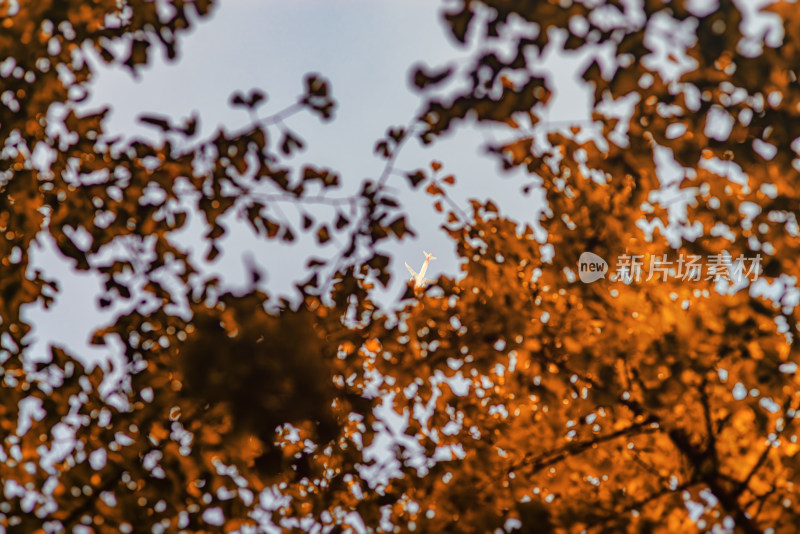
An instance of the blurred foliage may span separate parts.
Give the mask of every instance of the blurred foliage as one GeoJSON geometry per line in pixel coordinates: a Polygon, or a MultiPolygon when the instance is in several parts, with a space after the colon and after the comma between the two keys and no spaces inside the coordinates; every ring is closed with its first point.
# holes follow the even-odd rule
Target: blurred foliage
{"type": "Polygon", "coordinates": [[[112,139],[103,127],[107,110],[81,112],[95,60],[125,66],[135,73],[159,51],[176,58],[178,35],[212,12],[209,0],[20,1],[0,3],[1,90],[0,95],[0,478],[3,482],[0,524],[15,531],[71,531],[81,524],[92,531],[256,531],[267,522],[297,531],[543,532],[690,532],[695,531],[794,532],[799,521],[797,415],[799,405],[794,287],[798,279],[798,177],[800,16],[792,4],[779,2],[766,9],[784,23],[782,39],[746,34],[738,5],[722,0],[712,13],[696,14],[681,1],[617,2],[456,0],[443,15],[456,41],[479,43],[464,65],[412,68],[411,79],[424,104],[409,126],[389,128],[374,150],[387,161],[384,173],[349,197],[333,197],[340,176],[323,166],[291,167],[286,159],[306,144],[284,121],[300,111],[331,120],[336,106],[325,78],[308,74],[295,104],[266,116],[267,95],[259,90],[232,95],[230,104],[250,117],[248,126],[199,139],[198,120],[142,115],[160,140],[112,139]],[[29,268],[29,249],[47,235],[76,269],[96,273],[106,284],[98,304],[116,309],[114,323],[98,328],[93,343],[117,337],[124,348],[123,370],[91,367],[54,345],[46,362],[30,357],[21,306],[56,299],[59,285],[29,268]],[[503,126],[509,138],[488,148],[506,169],[523,167],[530,178],[522,189],[543,188],[548,208],[538,222],[547,233],[546,243],[535,240],[533,228],[505,216],[491,200],[474,200],[464,208],[450,195],[457,182],[438,161],[423,169],[395,172],[395,157],[410,138],[427,144],[469,119],[503,126]],[[342,244],[332,260],[310,259],[294,304],[265,294],[253,265],[251,290],[235,295],[203,271],[173,233],[195,218],[206,227],[207,262],[217,257],[229,215],[240,216],[260,239],[291,242],[304,235],[342,244]],[[386,184],[397,173],[430,195],[461,258],[462,272],[420,292],[409,287],[393,310],[380,310],[371,299],[373,287],[389,282],[389,260],[379,246],[410,233],[401,205],[386,184]],[[763,280],[777,283],[777,296],[767,300],[752,288],[719,293],[713,280],[576,281],[575,266],[585,250],[610,259],[626,254],[764,256],[763,280]],[[606,60],[592,62],[582,76],[594,86],[592,125],[556,131],[540,120],[553,89],[537,58],[560,43],[568,50],[605,52],[606,60]],[[377,458],[365,453],[388,422],[380,404],[396,412],[405,436],[377,458]],[[683,177],[662,185],[656,163],[658,151],[672,153],[683,177]],[[292,204],[301,213],[298,222],[286,217],[279,205],[292,204]],[[716,120],[730,125],[728,134],[714,133],[716,120]]]}

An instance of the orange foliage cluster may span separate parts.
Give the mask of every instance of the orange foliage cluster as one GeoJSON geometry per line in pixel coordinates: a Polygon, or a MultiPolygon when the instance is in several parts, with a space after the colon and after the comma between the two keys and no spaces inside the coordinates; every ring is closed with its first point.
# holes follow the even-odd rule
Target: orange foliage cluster
{"type": "Polygon", "coordinates": [[[4,481],[0,524],[22,531],[71,531],[81,524],[97,532],[255,530],[267,520],[286,529],[315,531],[525,532],[794,532],[798,524],[798,385],[796,340],[800,191],[798,175],[800,12],[782,1],[768,9],[782,19],[785,34],[777,46],[743,34],[742,14],[730,0],[700,17],[679,0],[628,2],[459,0],[444,18],[457,41],[479,33],[485,45],[470,61],[456,95],[433,97],[428,90],[456,75],[453,69],[412,73],[426,105],[408,128],[391,128],[375,148],[387,161],[386,172],[350,198],[331,197],[339,176],[324,167],[290,168],[284,158],[305,145],[297,135],[274,125],[302,110],[329,120],[335,106],[326,80],[310,74],[295,105],[260,119],[263,93],[235,94],[231,104],[248,109],[253,120],[245,129],[198,140],[196,117],[179,124],[166,117],[144,116],[142,121],[163,131],[164,143],[110,139],[103,127],[104,112],[77,114],[92,74],[86,50],[134,70],[147,63],[152,47],[176,55],[176,37],[210,9],[209,1],[168,0],[171,10],[145,0],[24,0],[0,4],[2,79],[0,178],[0,480],[4,481]],[[376,246],[409,233],[401,206],[386,187],[397,153],[411,136],[429,144],[464,120],[504,124],[511,139],[490,148],[506,168],[525,167],[532,187],[543,187],[548,209],[541,221],[552,256],[528,226],[504,216],[493,202],[475,200],[467,210],[451,199],[455,177],[438,175],[442,165],[407,173],[411,187],[425,186],[462,261],[462,273],[415,294],[411,287],[392,311],[380,310],[370,297],[375,283],[387,283],[389,259],[376,246]],[[124,381],[117,382],[53,346],[49,364],[30,363],[21,306],[54,300],[58,284],[29,271],[29,248],[40,232],[47,232],[76,268],[101,275],[106,287],[99,303],[126,311],[94,335],[96,344],[116,335],[125,347],[124,381]],[[261,239],[291,241],[304,231],[324,244],[337,234],[347,245],[333,261],[310,260],[298,310],[258,290],[233,296],[215,279],[205,279],[170,233],[184,226],[189,208],[207,224],[208,260],[218,255],[225,214],[239,213],[261,239]],[[772,300],[749,288],[724,292],[712,281],[647,280],[626,284],[609,277],[584,285],[574,274],[583,252],[602,256],[755,255],[764,257],[763,280],[779,284],[772,300]],[[568,50],[611,50],[614,70],[591,63],[583,77],[594,85],[593,127],[533,136],[552,90],[533,63],[560,33],[568,50]],[[404,438],[379,461],[365,453],[386,423],[383,401],[405,422],[404,438]],[[674,48],[664,61],[690,66],[670,79],[649,59],[651,39],[668,40],[674,48]],[[676,183],[661,186],[656,151],[671,153],[684,175],[676,183]],[[299,224],[277,216],[271,205],[292,202],[304,213],[299,224]],[[715,115],[732,124],[726,139],[707,133],[715,115]],[[689,39],[670,39],[658,25],[689,27],[689,39]],[[335,213],[329,221],[311,215],[312,203],[328,203],[335,213]],[[522,21],[534,29],[523,36],[503,30],[522,21]],[[622,118],[608,111],[624,100],[631,115],[622,118]],[[665,202],[664,188],[683,199],[676,207],[665,202]],[[127,252],[122,255],[101,254],[112,244],[127,252]],[[53,154],[45,163],[32,155],[36,149],[53,154]],[[498,55],[495,43],[514,53],[498,55]],[[32,405],[32,420],[19,408],[32,405]]]}

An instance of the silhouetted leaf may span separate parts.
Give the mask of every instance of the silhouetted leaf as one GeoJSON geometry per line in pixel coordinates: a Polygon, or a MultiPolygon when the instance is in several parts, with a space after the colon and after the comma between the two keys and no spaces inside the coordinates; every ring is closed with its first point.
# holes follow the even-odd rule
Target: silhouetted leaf
{"type": "Polygon", "coordinates": [[[140,122],[154,126],[160,129],[165,132],[168,132],[174,130],[171,126],[167,117],[156,115],[142,115],[138,118],[140,122]]]}
{"type": "Polygon", "coordinates": [[[419,170],[412,173],[407,173],[406,176],[411,184],[412,187],[415,188],[426,178],[424,174],[421,170],[419,170]]]}
{"type": "Polygon", "coordinates": [[[429,87],[437,85],[447,79],[452,74],[453,69],[449,67],[434,71],[427,71],[423,66],[419,65],[414,68],[412,76],[412,84],[418,89],[426,89],[429,87]]]}
{"type": "Polygon", "coordinates": [[[327,243],[330,239],[330,235],[327,226],[323,225],[318,230],[316,235],[318,244],[322,244],[327,243]]]}

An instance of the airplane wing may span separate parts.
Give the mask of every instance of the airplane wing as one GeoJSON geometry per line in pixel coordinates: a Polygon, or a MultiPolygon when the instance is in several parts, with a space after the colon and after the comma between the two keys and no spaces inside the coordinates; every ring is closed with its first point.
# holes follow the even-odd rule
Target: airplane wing
{"type": "Polygon", "coordinates": [[[411,274],[413,276],[417,276],[417,273],[409,266],[407,262],[406,261],[405,265],[408,270],[411,274]]]}

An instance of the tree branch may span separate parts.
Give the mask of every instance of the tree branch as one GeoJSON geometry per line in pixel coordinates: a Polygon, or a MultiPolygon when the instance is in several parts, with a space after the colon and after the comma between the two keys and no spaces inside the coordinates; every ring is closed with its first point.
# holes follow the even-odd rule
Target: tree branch
{"type": "Polygon", "coordinates": [[[653,421],[649,419],[605,435],[597,436],[592,439],[586,441],[571,443],[567,445],[548,451],[533,458],[527,453],[520,461],[508,467],[507,474],[519,469],[526,465],[533,464],[533,473],[560,462],[569,457],[580,453],[591,448],[595,445],[633,434],[635,431],[640,430],[639,434],[654,432],[658,430],[656,427],[649,426],[653,421]]]}

